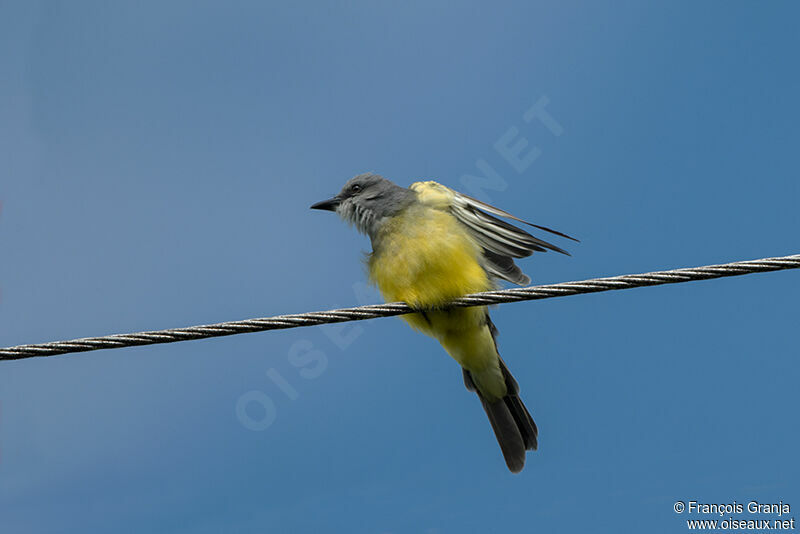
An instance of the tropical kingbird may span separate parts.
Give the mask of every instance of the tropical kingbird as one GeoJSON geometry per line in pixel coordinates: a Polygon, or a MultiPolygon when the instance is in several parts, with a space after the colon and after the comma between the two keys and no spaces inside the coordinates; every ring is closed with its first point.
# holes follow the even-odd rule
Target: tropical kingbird
{"type": "Polygon", "coordinates": [[[376,174],[367,173],[354,176],[334,198],[314,204],[311,208],[333,211],[370,238],[373,250],[368,259],[369,276],[388,302],[403,301],[421,312],[402,316],[412,327],[438,340],[444,348],[461,366],[466,387],[477,394],[488,417],[509,469],[515,473],[522,470],[527,450],[537,450],[537,426],[519,396],[519,387],[498,353],[496,341],[497,330],[490,318],[487,307],[442,309],[450,301],[463,295],[495,289],[500,278],[522,286],[531,281],[514,262],[514,258],[526,257],[537,251],[567,252],[526,232],[494,216],[506,217],[573,240],[565,234],[526,222],[504,211],[457,192],[433,181],[417,182],[405,189],[376,174]]]}

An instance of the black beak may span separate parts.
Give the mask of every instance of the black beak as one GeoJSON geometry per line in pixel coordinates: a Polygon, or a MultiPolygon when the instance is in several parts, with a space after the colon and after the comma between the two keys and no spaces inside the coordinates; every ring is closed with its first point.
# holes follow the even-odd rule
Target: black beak
{"type": "Polygon", "coordinates": [[[338,206],[341,202],[341,199],[337,196],[333,197],[333,198],[316,203],[311,206],[310,205],[310,209],[317,209],[322,210],[335,211],[338,206]]]}

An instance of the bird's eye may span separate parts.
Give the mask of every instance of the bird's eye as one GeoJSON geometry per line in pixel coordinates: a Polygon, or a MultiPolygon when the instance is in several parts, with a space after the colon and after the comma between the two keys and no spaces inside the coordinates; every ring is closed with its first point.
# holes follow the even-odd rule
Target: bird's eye
{"type": "Polygon", "coordinates": [[[362,186],[358,184],[353,184],[350,189],[351,189],[351,192],[356,193],[360,192],[362,190],[362,186]]]}

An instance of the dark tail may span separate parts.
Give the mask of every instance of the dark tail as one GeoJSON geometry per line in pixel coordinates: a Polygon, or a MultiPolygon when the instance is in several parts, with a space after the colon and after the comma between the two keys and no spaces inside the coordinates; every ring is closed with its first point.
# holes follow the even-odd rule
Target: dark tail
{"type": "Polygon", "coordinates": [[[509,470],[514,473],[518,473],[524,468],[526,450],[536,450],[538,446],[538,429],[530,414],[519,396],[519,385],[500,358],[500,366],[506,383],[507,395],[501,399],[494,401],[488,401],[477,388],[469,371],[463,368],[464,381],[468,390],[473,391],[477,394],[488,417],[503,454],[509,470]]]}

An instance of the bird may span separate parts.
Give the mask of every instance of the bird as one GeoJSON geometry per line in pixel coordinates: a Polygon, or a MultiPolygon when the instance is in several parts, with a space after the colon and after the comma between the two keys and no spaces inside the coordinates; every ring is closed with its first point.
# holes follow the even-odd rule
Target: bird
{"type": "Polygon", "coordinates": [[[527,285],[531,279],[515,264],[514,259],[549,250],[569,255],[567,251],[499,218],[503,217],[574,241],[578,240],[556,230],[526,222],[502,210],[433,181],[418,181],[406,188],[398,185],[378,174],[370,172],[357,175],[347,181],[339,193],[329,199],[313,204],[311,209],[332,211],[371,240],[372,250],[366,259],[369,278],[387,302],[403,301],[419,312],[402,316],[413,328],[439,341],[447,353],[461,366],[465,387],[477,395],[492,427],[508,469],[513,473],[519,473],[524,467],[527,451],[538,449],[538,428],[520,396],[519,385],[500,356],[497,344],[497,331],[486,306],[447,308],[447,302],[467,294],[496,289],[503,280],[519,285],[527,285]]]}

